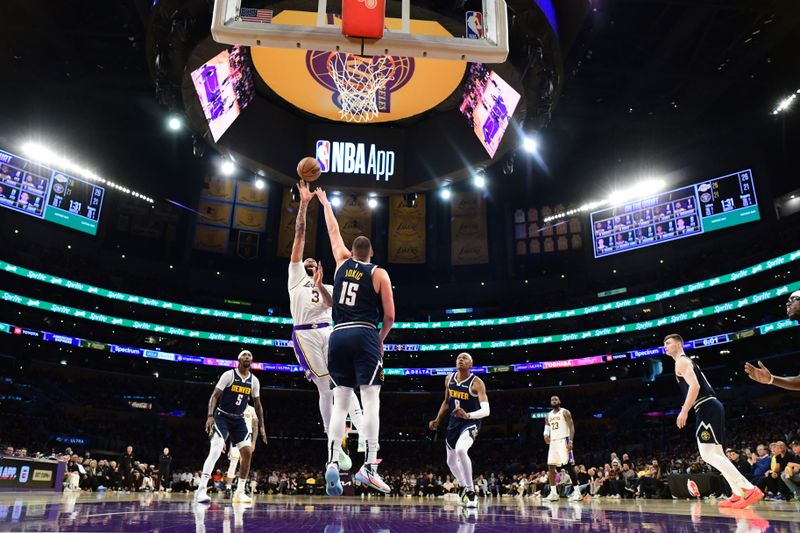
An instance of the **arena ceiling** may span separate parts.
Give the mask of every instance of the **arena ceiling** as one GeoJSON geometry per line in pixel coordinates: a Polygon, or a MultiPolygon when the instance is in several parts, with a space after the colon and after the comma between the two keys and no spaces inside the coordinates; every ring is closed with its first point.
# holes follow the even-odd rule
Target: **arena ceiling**
{"type": "MultiPolygon", "coordinates": [[[[598,175],[622,175],[652,160],[663,161],[682,151],[714,147],[720,136],[735,133],[765,153],[775,193],[789,189],[795,181],[793,171],[800,162],[796,147],[800,132],[798,112],[774,119],[768,113],[780,98],[800,87],[800,10],[793,3],[777,0],[754,2],[743,0],[595,0],[565,59],[563,87],[558,105],[541,135],[545,170],[536,162],[518,155],[513,174],[540,198],[595,184],[598,175]]],[[[179,197],[188,189],[195,189],[209,163],[192,156],[192,140],[188,134],[176,136],[163,128],[169,100],[155,91],[146,52],[146,34],[153,2],[141,0],[108,4],[97,0],[70,4],[31,0],[0,5],[4,29],[0,34],[3,73],[0,144],[8,148],[33,135],[83,155],[96,167],[155,196],[179,197]]]]}

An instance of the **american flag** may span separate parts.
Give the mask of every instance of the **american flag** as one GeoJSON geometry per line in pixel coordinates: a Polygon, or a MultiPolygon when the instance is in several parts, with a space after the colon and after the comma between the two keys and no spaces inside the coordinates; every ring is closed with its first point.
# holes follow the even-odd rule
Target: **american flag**
{"type": "Polygon", "coordinates": [[[240,21],[248,22],[271,23],[273,11],[268,9],[241,8],[239,14],[240,21]]]}

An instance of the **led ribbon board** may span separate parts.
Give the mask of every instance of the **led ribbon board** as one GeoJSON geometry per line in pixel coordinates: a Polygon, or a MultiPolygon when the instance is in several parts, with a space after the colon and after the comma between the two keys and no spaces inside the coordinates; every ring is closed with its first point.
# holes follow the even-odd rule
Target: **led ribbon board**
{"type": "MultiPolygon", "coordinates": [[[[650,329],[736,310],[787,294],[800,289],[800,281],[723,303],[652,320],[577,332],[525,338],[494,341],[482,341],[459,343],[427,344],[385,344],[385,350],[391,352],[405,351],[418,352],[513,348],[513,347],[576,341],[650,329]]],[[[289,347],[293,344],[288,340],[272,339],[230,334],[200,331],[120,318],[31,298],[6,291],[0,291],[0,299],[11,303],[44,310],[87,320],[156,333],[207,340],[245,344],[257,346],[289,347]]]]}
{"type": "MultiPolygon", "coordinates": [[[[166,361],[211,366],[234,367],[239,363],[235,360],[199,356],[185,355],[105,343],[0,323],[0,333],[18,335],[35,338],[47,342],[53,342],[118,354],[166,361]]],[[[600,355],[562,360],[473,367],[471,371],[476,374],[538,371],[562,368],[572,368],[600,364],[607,364],[621,360],[660,356],[665,354],[661,346],[626,352],[600,355]]],[[[696,349],[731,342],[750,337],[755,333],[763,335],[798,326],[797,321],[783,320],[762,325],[754,329],[745,330],[723,334],[708,338],[685,341],[684,346],[688,349],[696,349]]],[[[454,371],[453,367],[438,367],[434,368],[385,368],[385,374],[395,376],[437,376],[450,374],[454,371]]],[[[300,373],[305,370],[299,365],[253,362],[252,369],[273,372],[300,373]]]]}
{"type": "MultiPolygon", "coordinates": [[[[675,288],[639,297],[625,299],[581,308],[490,319],[425,322],[399,322],[394,324],[394,329],[433,329],[468,328],[507,325],[577,317],[660,301],[739,280],[781,266],[800,260],[800,249],[788,253],[731,273],[675,288]]],[[[191,314],[269,324],[290,325],[294,323],[290,317],[281,317],[269,316],[193,306],[110,290],[32,270],[0,260],[0,270],[38,281],[106,298],[168,310],[191,314]]]]}

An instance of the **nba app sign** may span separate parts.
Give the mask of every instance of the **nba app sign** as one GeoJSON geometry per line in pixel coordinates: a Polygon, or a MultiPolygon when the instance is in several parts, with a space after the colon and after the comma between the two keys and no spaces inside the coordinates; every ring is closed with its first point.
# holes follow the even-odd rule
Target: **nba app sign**
{"type": "Polygon", "coordinates": [[[395,172],[395,151],[378,148],[376,144],[369,144],[358,142],[344,142],[324,140],[316,140],[316,158],[323,173],[365,175],[374,177],[375,181],[381,181],[388,182],[395,172]]]}

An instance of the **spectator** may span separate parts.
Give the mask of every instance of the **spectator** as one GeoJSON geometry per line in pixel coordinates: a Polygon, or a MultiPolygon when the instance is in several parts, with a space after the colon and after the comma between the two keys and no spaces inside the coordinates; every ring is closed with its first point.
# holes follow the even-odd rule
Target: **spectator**
{"type": "Polygon", "coordinates": [[[171,479],[172,481],[171,473],[172,457],[169,452],[169,448],[164,448],[163,452],[159,459],[158,469],[159,475],[159,491],[164,491],[171,492],[171,479]]]}
{"type": "Polygon", "coordinates": [[[756,483],[769,471],[771,464],[771,457],[767,450],[767,446],[763,444],[758,444],[755,454],[751,454],[750,461],[752,468],[751,474],[748,478],[752,483],[756,483]]]}
{"type": "Polygon", "coordinates": [[[726,449],[726,454],[728,458],[731,462],[744,477],[747,478],[751,475],[752,471],[752,467],[749,463],[743,456],[740,451],[732,448],[726,449]]]}
{"type": "Polygon", "coordinates": [[[800,478],[800,441],[795,440],[791,443],[792,453],[795,457],[794,461],[790,460],[784,468],[784,470],[781,474],[781,479],[790,491],[794,499],[800,501],[800,478]]]}
{"type": "Polygon", "coordinates": [[[134,464],[136,461],[133,451],[133,447],[129,445],[124,453],[120,455],[119,462],[119,470],[121,478],[121,482],[122,486],[126,492],[132,490],[134,464]]]}

